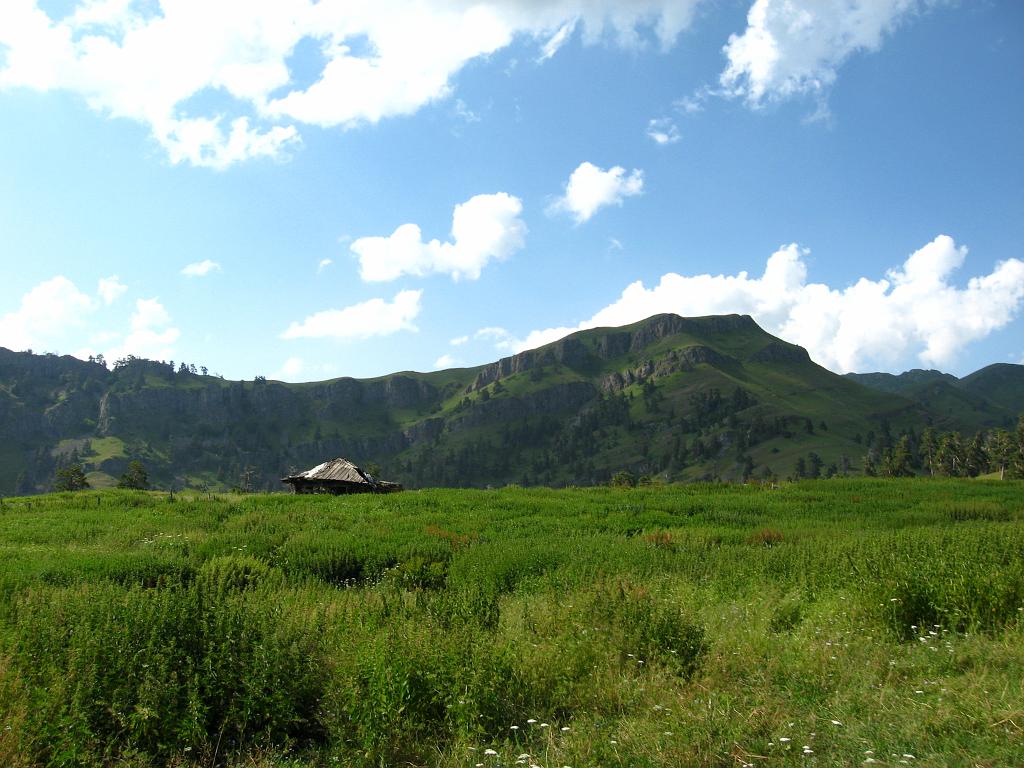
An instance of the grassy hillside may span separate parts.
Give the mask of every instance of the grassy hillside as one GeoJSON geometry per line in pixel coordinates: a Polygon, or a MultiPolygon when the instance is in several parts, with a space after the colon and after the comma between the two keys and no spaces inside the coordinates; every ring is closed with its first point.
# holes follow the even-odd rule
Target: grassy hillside
{"type": "Polygon", "coordinates": [[[6,500],[0,509],[0,762],[14,768],[53,765],[312,767],[317,766],[669,766],[917,764],[922,765],[1024,764],[1024,635],[1024,484],[979,481],[836,480],[769,487],[696,485],[638,489],[426,491],[374,497],[216,496],[105,491],[6,500]]]}
{"type": "Polygon", "coordinates": [[[982,397],[1011,412],[1019,413],[1024,411],[1024,365],[1000,363],[988,366],[961,379],[958,384],[965,390],[982,397]]]}
{"type": "Polygon", "coordinates": [[[940,371],[915,369],[898,375],[883,373],[850,373],[844,377],[870,388],[910,399],[927,411],[935,426],[969,432],[984,428],[1011,428],[1018,415],[1024,412],[1024,365],[1002,364],[988,366],[960,379],[940,371]]]}
{"type": "Polygon", "coordinates": [[[908,374],[893,378],[901,392],[877,390],[814,365],[804,350],[764,332],[749,316],[682,317],[661,314],[626,327],[591,329],[484,366],[426,373],[404,372],[366,380],[346,378],[292,385],[262,379],[232,382],[151,361],[121,360],[110,370],[96,363],[0,350],[0,493],[29,493],[50,489],[57,468],[79,462],[97,486],[111,485],[133,459],[142,460],[160,488],[278,489],[281,476],[337,456],[380,467],[383,476],[409,486],[586,485],[604,482],[621,469],[667,481],[789,476],[798,460],[820,462],[823,473],[858,473],[863,455],[927,425],[972,432],[981,426],[1011,425],[1017,416],[985,395],[1009,403],[1012,387],[992,372],[962,387],[933,371],[911,386],[908,374]]]}

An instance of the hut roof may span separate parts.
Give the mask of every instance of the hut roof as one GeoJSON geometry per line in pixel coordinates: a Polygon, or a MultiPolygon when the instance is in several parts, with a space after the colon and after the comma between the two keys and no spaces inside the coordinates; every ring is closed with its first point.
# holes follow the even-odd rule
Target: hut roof
{"type": "Polygon", "coordinates": [[[374,479],[353,463],[343,458],[336,458],[316,466],[304,472],[284,478],[283,481],[302,479],[313,481],[333,481],[374,485],[374,479]]]}

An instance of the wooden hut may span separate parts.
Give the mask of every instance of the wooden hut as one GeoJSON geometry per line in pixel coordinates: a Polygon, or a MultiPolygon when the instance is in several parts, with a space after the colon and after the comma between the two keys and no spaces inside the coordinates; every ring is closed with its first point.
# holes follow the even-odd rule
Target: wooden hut
{"type": "Polygon", "coordinates": [[[386,493],[404,490],[400,484],[378,480],[351,462],[343,458],[336,458],[301,473],[282,478],[282,482],[290,484],[294,493],[327,493],[335,495],[357,493],[386,493]]]}

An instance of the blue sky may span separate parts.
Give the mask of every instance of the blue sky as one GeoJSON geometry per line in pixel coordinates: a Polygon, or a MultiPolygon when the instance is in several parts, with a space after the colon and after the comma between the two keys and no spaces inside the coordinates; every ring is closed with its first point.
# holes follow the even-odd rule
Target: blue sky
{"type": "Polygon", "coordinates": [[[411,3],[289,0],[201,2],[5,0],[0,15],[0,346],[71,354],[187,360],[237,379],[263,375],[295,381],[483,363],[587,326],[624,324],[663,310],[688,315],[744,311],[836,372],[936,367],[962,375],[992,362],[1024,362],[1024,44],[1024,6],[1014,1],[820,0],[456,1],[411,3]]]}

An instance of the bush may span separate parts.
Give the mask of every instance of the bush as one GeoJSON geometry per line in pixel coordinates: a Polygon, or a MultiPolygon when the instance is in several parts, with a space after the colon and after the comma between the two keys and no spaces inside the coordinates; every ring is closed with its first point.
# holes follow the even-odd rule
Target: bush
{"type": "Polygon", "coordinates": [[[147,490],[149,486],[148,474],[143,464],[138,461],[130,462],[126,471],[121,477],[117,484],[118,488],[137,490],[147,490]]]}
{"type": "Polygon", "coordinates": [[[219,743],[223,751],[316,738],[322,732],[317,713],[323,681],[318,642],[320,627],[315,613],[286,604],[281,593],[230,592],[222,588],[226,581],[206,579],[189,586],[152,590],[105,585],[31,592],[17,605],[13,624],[14,648],[12,660],[26,684],[29,700],[26,728],[38,762],[58,764],[108,764],[137,753],[160,761],[187,749],[199,753],[219,743]]]}
{"type": "Polygon", "coordinates": [[[758,545],[767,547],[771,547],[781,543],[784,538],[782,532],[771,528],[764,528],[752,534],[748,538],[748,543],[754,545],[758,545]]]}
{"type": "Polygon", "coordinates": [[[91,487],[81,464],[76,464],[56,470],[54,489],[57,491],[77,491],[87,489],[91,487]]]}
{"type": "Polygon", "coordinates": [[[615,473],[610,480],[610,486],[620,488],[635,488],[638,484],[638,480],[635,474],[628,470],[624,470],[615,473]]]}

